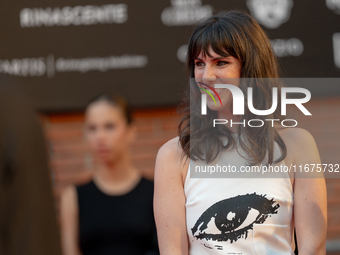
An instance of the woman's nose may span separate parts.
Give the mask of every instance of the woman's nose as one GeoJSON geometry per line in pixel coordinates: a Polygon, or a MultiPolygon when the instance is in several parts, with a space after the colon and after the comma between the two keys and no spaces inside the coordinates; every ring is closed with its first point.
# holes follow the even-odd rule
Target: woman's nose
{"type": "Polygon", "coordinates": [[[105,132],[104,131],[100,129],[100,130],[97,131],[96,135],[96,139],[99,141],[105,140],[105,132]]]}
{"type": "Polygon", "coordinates": [[[203,77],[203,82],[210,82],[215,80],[216,79],[216,75],[214,69],[208,65],[206,65],[204,71],[203,75],[202,79],[203,77]]]}

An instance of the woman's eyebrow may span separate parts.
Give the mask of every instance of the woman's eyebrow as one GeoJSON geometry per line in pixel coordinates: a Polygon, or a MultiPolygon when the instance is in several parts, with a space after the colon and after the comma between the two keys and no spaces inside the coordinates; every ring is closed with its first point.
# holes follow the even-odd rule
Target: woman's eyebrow
{"type": "Polygon", "coordinates": [[[232,55],[228,55],[224,56],[218,57],[213,58],[213,60],[219,60],[227,58],[231,56],[232,55]]]}
{"type": "MultiPolygon", "coordinates": [[[[214,61],[223,59],[227,58],[231,56],[230,54],[229,54],[225,56],[217,57],[216,57],[211,60],[215,60],[214,61]]],[[[202,59],[200,58],[196,58],[193,60],[201,60],[202,62],[202,59]]]]}

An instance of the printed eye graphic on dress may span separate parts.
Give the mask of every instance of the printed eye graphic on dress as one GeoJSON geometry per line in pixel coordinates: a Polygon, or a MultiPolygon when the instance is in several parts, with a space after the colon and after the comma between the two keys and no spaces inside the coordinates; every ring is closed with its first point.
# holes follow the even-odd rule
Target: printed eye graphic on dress
{"type": "Polygon", "coordinates": [[[191,230],[193,235],[197,239],[203,239],[224,242],[230,240],[230,243],[236,242],[238,239],[242,238],[246,239],[248,235],[248,231],[253,228],[254,223],[260,224],[264,223],[270,214],[277,214],[280,206],[279,204],[275,204],[274,198],[270,200],[265,197],[267,195],[259,195],[254,193],[252,194],[241,195],[223,200],[216,203],[207,209],[199,218],[191,230]]]}

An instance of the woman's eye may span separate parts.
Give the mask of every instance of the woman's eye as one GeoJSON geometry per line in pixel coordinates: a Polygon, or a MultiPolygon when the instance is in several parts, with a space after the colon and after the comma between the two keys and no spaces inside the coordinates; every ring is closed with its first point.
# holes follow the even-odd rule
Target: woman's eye
{"type": "Polygon", "coordinates": [[[228,64],[230,62],[224,61],[218,61],[217,65],[219,66],[223,66],[228,64]]]}
{"type": "Polygon", "coordinates": [[[105,129],[109,130],[113,130],[115,128],[115,124],[111,123],[107,123],[106,125],[105,123],[105,129]]]}
{"type": "Polygon", "coordinates": [[[94,126],[87,126],[87,131],[90,132],[95,132],[96,131],[96,127],[94,126]]]}
{"type": "Polygon", "coordinates": [[[114,123],[106,123],[104,126],[105,129],[110,131],[115,129],[116,128],[116,124],[114,123]]]}
{"type": "Polygon", "coordinates": [[[205,64],[203,62],[199,61],[195,62],[195,65],[198,66],[203,66],[205,64]]]}
{"type": "Polygon", "coordinates": [[[209,239],[222,242],[225,241],[235,242],[240,238],[247,239],[248,230],[252,229],[254,223],[261,224],[265,222],[269,214],[277,214],[277,211],[280,206],[279,204],[275,204],[275,201],[267,199],[264,195],[258,195],[255,193],[251,194],[242,195],[219,201],[210,207],[200,216],[195,225],[191,230],[193,235],[197,239],[209,239]]]}

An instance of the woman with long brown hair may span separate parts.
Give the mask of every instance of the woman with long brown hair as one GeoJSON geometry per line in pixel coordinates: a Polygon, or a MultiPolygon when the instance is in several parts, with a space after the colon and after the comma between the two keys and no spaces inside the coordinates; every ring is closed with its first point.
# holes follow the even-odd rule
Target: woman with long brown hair
{"type": "Polygon", "coordinates": [[[184,100],[184,116],[179,126],[179,136],[169,141],[161,147],[156,158],[154,210],[161,254],[294,254],[295,245],[294,232],[295,228],[299,254],[325,254],[327,212],[325,183],[322,172],[311,176],[299,176],[292,171],[260,176],[256,173],[244,174],[240,170],[252,166],[262,170],[270,166],[276,166],[282,169],[292,166],[321,163],[315,141],[308,131],[298,128],[285,128],[275,123],[281,119],[279,107],[270,114],[258,116],[249,110],[247,102],[250,98],[255,109],[264,111],[270,108],[274,100],[273,91],[277,91],[279,99],[281,85],[277,60],[273,52],[268,38],[256,21],[246,13],[235,11],[220,13],[200,21],[195,25],[188,44],[187,62],[190,84],[188,93],[184,100]],[[232,84],[245,94],[244,115],[234,115],[235,105],[230,90],[216,86],[218,84],[232,84]],[[205,172],[212,167],[226,170],[222,178],[206,178],[205,172]],[[255,127],[247,122],[255,118],[264,125],[255,127]],[[202,114],[204,106],[202,94],[206,96],[206,114],[202,114]],[[216,120],[223,120],[225,125],[214,125],[216,120]],[[214,93],[219,98],[215,101],[210,95],[214,93]],[[239,171],[229,171],[234,168],[239,171]]]}

